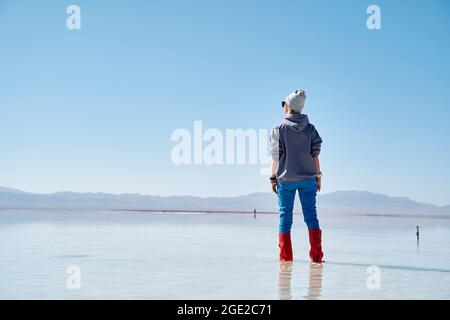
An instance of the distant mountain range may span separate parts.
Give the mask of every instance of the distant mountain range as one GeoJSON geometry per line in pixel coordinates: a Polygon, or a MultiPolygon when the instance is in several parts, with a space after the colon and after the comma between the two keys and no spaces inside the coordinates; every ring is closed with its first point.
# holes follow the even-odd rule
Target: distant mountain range
{"type": "MultiPolygon", "coordinates": [[[[247,212],[255,210],[259,212],[277,212],[277,199],[273,193],[255,193],[247,195],[232,197],[214,197],[174,196],[165,197],[159,196],[135,194],[80,193],[68,192],[60,192],[49,194],[36,194],[8,188],[0,187],[0,209],[47,209],[110,210],[191,211],[206,211],[211,212],[224,211],[247,212]]],[[[438,206],[416,202],[406,197],[391,197],[386,195],[364,191],[338,191],[318,196],[318,209],[325,213],[341,214],[398,215],[418,215],[450,217],[450,205],[444,206],[438,206]]],[[[299,208],[299,201],[296,199],[296,207],[299,208]]]]}

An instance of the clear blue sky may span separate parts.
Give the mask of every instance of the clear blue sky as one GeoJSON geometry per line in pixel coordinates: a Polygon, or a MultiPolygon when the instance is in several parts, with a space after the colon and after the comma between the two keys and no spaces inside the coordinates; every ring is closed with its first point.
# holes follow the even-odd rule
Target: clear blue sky
{"type": "Polygon", "coordinates": [[[130,192],[165,195],[229,196],[269,190],[266,176],[261,176],[259,165],[222,166],[218,165],[176,166],[170,161],[170,152],[174,144],[169,138],[175,128],[192,129],[194,120],[202,120],[205,128],[270,128],[281,120],[280,102],[291,90],[302,87],[309,95],[304,109],[324,139],[321,160],[324,174],[323,192],[356,189],[410,197],[415,200],[442,205],[450,202],[450,3],[446,1],[226,1],[0,1],[0,185],[35,192],[75,191],[130,192]],[[366,9],[371,3],[381,6],[382,30],[367,30],[366,25],[366,9]],[[66,7],[74,3],[81,7],[81,30],[66,29],[66,7]]]}

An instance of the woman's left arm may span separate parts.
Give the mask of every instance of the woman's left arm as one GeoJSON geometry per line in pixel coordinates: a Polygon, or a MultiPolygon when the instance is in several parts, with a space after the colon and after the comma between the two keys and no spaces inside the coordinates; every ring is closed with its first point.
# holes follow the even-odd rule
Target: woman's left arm
{"type": "Polygon", "coordinates": [[[321,180],[322,174],[320,168],[319,156],[321,149],[322,140],[319,134],[314,126],[312,126],[311,145],[311,154],[317,174],[316,180],[317,182],[317,191],[319,191],[320,193],[321,187],[321,180]]]}
{"type": "Polygon", "coordinates": [[[321,180],[322,174],[320,169],[320,165],[319,156],[317,155],[313,157],[313,159],[314,165],[317,172],[316,183],[317,181],[317,191],[319,191],[320,193],[321,187],[321,180]]]}

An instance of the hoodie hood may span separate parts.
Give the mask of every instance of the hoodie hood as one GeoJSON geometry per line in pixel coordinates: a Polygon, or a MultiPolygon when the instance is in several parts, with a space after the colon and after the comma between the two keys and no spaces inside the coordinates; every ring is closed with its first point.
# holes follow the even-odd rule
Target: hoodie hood
{"type": "Polygon", "coordinates": [[[292,114],[287,116],[283,122],[284,125],[293,130],[298,131],[303,131],[309,124],[309,120],[307,115],[305,114],[292,114]]]}

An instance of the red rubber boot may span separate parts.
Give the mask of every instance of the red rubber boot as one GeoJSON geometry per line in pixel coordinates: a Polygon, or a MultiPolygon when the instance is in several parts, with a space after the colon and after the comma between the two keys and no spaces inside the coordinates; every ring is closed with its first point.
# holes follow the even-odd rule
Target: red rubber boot
{"type": "Polygon", "coordinates": [[[312,262],[315,263],[322,263],[323,254],[322,249],[321,242],[321,238],[322,234],[321,229],[309,229],[309,238],[311,250],[310,248],[310,257],[312,262]]]}
{"type": "Polygon", "coordinates": [[[280,261],[292,261],[293,259],[291,236],[290,232],[286,232],[288,233],[280,233],[279,236],[280,259],[280,261]]]}

